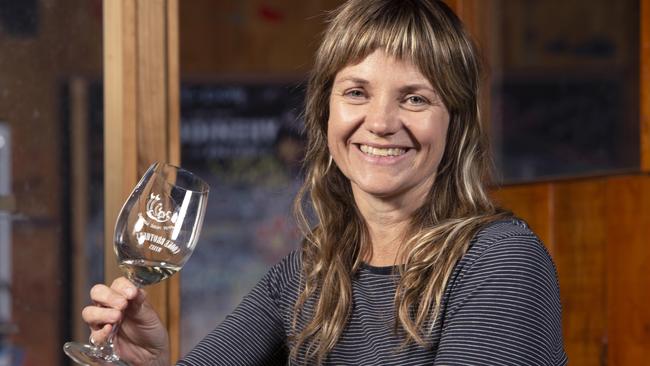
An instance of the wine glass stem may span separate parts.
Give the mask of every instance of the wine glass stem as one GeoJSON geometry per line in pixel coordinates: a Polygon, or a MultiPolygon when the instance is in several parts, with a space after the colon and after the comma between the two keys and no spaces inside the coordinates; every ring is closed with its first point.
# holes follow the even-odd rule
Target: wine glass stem
{"type": "MultiPolygon", "coordinates": [[[[116,323],[112,325],[112,328],[108,336],[104,342],[94,347],[98,354],[105,360],[117,360],[120,358],[115,351],[113,343],[113,339],[118,332],[120,328],[121,324],[121,320],[116,323]]],[[[139,289],[142,287],[132,281],[131,282],[139,289]]]]}
{"type": "Polygon", "coordinates": [[[94,346],[94,350],[95,356],[105,361],[119,360],[119,357],[115,351],[113,343],[113,339],[119,330],[120,322],[119,322],[112,325],[111,331],[105,341],[100,344],[94,346]]]}

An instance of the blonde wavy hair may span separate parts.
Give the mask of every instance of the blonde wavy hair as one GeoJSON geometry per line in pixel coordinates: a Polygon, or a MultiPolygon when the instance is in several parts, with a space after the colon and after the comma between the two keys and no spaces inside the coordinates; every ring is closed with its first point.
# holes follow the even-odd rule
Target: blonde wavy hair
{"type": "Polygon", "coordinates": [[[367,228],[356,206],[349,181],[331,161],[327,143],[327,124],[329,116],[329,99],[335,75],[347,65],[358,62],[378,48],[394,58],[411,61],[433,85],[450,113],[450,120],[445,151],[437,171],[435,181],[424,204],[413,213],[410,227],[399,249],[398,258],[400,277],[395,295],[396,331],[404,330],[404,345],[415,342],[426,348],[425,334],[430,331],[440,312],[443,293],[454,266],[467,250],[474,235],[483,225],[506,215],[492,203],[486,192],[490,163],[487,142],[479,121],[478,94],[480,79],[480,64],[476,48],[456,15],[440,0],[350,0],[332,13],[322,43],[318,49],[307,89],[305,116],[308,145],[305,161],[306,179],[295,201],[295,213],[304,235],[302,246],[302,289],[294,308],[293,333],[290,338],[291,359],[297,362],[320,364],[335,345],[345,327],[351,308],[352,288],[351,279],[363,261],[373,257],[367,228]],[[309,200],[312,207],[308,216],[305,206],[309,200]],[[317,223],[310,228],[309,215],[317,223]]]}

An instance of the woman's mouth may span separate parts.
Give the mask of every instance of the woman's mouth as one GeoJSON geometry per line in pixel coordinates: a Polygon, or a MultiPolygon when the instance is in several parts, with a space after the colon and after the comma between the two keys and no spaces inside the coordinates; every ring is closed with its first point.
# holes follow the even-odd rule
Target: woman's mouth
{"type": "Polygon", "coordinates": [[[381,157],[385,157],[389,156],[394,157],[400,156],[406,153],[407,149],[403,148],[382,148],[374,147],[362,144],[360,144],[359,149],[365,154],[370,156],[381,157]]]}

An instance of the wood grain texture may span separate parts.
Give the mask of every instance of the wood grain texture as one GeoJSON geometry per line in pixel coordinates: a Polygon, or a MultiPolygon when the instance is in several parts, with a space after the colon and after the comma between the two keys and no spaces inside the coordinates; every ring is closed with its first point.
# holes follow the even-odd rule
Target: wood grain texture
{"type": "Polygon", "coordinates": [[[545,245],[553,255],[555,251],[552,231],[553,225],[553,185],[549,183],[539,183],[537,184],[516,185],[503,187],[497,190],[493,191],[493,196],[500,206],[512,212],[517,216],[525,220],[531,228],[540,238],[545,245]]]}
{"type": "Polygon", "coordinates": [[[208,76],[224,77],[229,76],[240,82],[241,78],[252,78],[256,81],[260,78],[270,78],[284,80],[303,80],[311,67],[314,54],[323,30],[327,12],[342,4],[344,0],[316,0],[304,1],[278,0],[269,2],[265,0],[232,1],[193,0],[179,2],[180,22],[180,64],[184,80],[194,78],[203,79],[208,76]]]}
{"type": "Polygon", "coordinates": [[[528,221],[549,248],[558,267],[563,308],[563,324],[566,349],[572,365],[630,365],[640,365],[650,358],[650,313],[647,308],[650,303],[650,277],[647,273],[650,266],[650,248],[647,244],[650,236],[650,176],[626,176],[621,177],[510,186],[494,192],[494,196],[502,205],[528,221]],[[543,239],[546,234],[551,239],[543,239]]]}
{"type": "Polygon", "coordinates": [[[606,355],[606,243],[607,210],[605,196],[606,180],[602,179],[575,181],[556,183],[554,189],[553,240],[555,244],[555,256],[562,296],[563,314],[563,328],[566,350],[572,365],[601,365],[606,355]]]}
{"type": "MultiPolygon", "coordinates": [[[[106,213],[105,218],[106,236],[105,243],[106,283],[120,275],[116,267],[112,240],[114,223],[122,204],[135,185],[138,179],[154,161],[179,163],[179,123],[178,36],[178,3],[174,0],[118,0],[104,3],[105,49],[105,196],[106,213]]],[[[179,342],[178,305],[179,283],[177,278],[147,288],[148,298],[169,330],[173,361],[178,357],[179,342]]]]}
{"type": "Polygon", "coordinates": [[[115,259],[113,240],[115,221],[125,199],[136,182],[137,177],[136,162],[136,112],[135,25],[134,19],[135,3],[125,0],[103,2],[104,30],[104,156],[105,172],[104,176],[105,202],[104,229],[105,241],[104,261],[105,275],[105,282],[109,284],[120,275],[115,259]]]}
{"type": "MultiPolygon", "coordinates": [[[[162,0],[136,1],[136,40],[137,58],[136,62],[137,78],[137,164],[138,176],[142,175],[153,162],[157,161],[166,162],[168,158],[167,109],[167,82],[166,71],[167,59],[165,43],[166,39],[166,2],[162,0]]],[[[168,283],[162,282],[146,288],[149,301],[157,311],[162,321],[167,325],[168,321],[167,294],[168,283]]]]}
{"type": "Polygon", "coordinates": [[[640,120],[641,170],[644,172],[650,172],[650,0],[640,0],[640,94],[640,120]]]}
{"type": "Polygon", "coordinates": [[[609,346],[608,365],[645,365],[650,359],[650,312],[648,307],[650,303],[650,239],[650,176],[623,176],[609,179],[606,200],[608,213],[607,226],[607,298],[609,305],[607,316],[607,330],[609,346]]]}
{"type": "MultiPolygon", "coordinates": [[[[80,78],[75,78],[70,81],[70,100],[71,122],[70,134],[72,167],[71,214],[72,242],[73,284],[72,299],[73,314],[81,314],[82,309],[87,305],[87,278],[83,275],[87,273],[88,265],[86,247],[88,212],[89,207],[88,180],[89,175],[88,168],[88,106],[87,102],[88,94],[87,82],[80,78]]],[[[75,317],[73,325],[73,339],[86,339],[88,335],[88,327],[79,317],[75,317]]]]}
{"type": "MultiPolygon", "coordinates": [[[[166,16],[167,26],[166,24],[167,40],[166,44],[167,52],[167,100],[168,142],[168,162],[175,165],[179,166],[181,162],[180,151],[180,91],[179,36],[179,7],[178,0],[167,0],[166,16]]],[[[168,294],[167,298],[168,316],[167,321],[171,347],[170,354],[173,363],[180,358],[180,333],[181,311],[181,299],[180,286],[182,273],[178,273],[168,280],[168,294]]]]}

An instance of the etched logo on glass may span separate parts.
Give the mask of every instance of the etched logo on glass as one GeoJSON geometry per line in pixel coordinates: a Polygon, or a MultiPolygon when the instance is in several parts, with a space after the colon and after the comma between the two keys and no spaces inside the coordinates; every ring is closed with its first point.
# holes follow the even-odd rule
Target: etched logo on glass
{"type": "Polygon", "coordinates": [[[172,220],[172,211],[164,210],[163,204],[161,201],[160,195],[152,193],[146,205],[146,213],[149,218],[159,223],[164,223],[168,221],[172,220]]]}

